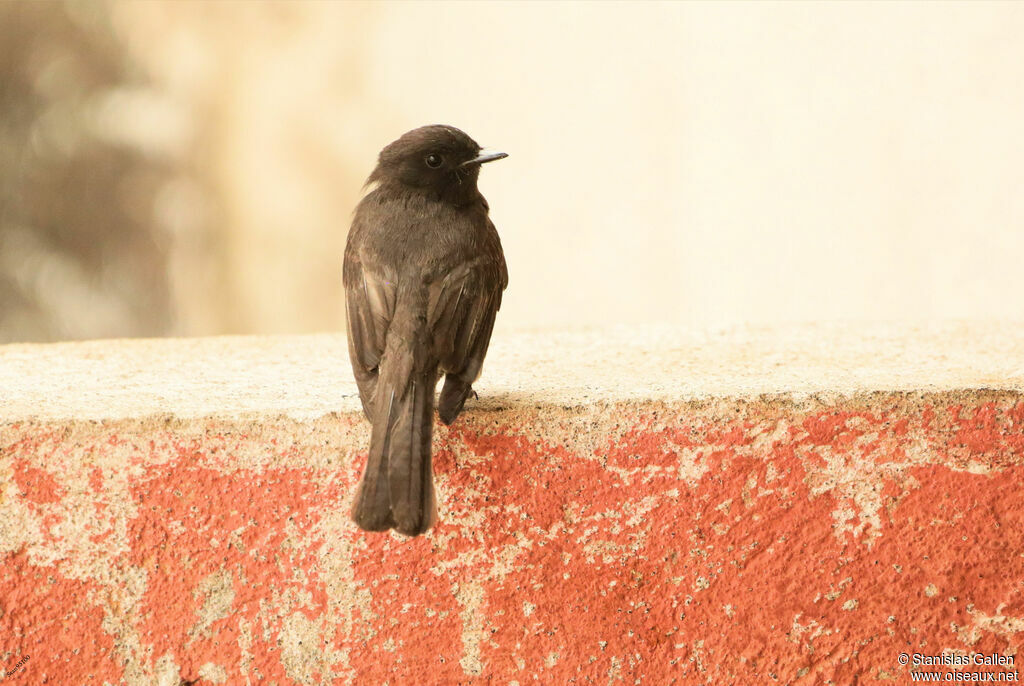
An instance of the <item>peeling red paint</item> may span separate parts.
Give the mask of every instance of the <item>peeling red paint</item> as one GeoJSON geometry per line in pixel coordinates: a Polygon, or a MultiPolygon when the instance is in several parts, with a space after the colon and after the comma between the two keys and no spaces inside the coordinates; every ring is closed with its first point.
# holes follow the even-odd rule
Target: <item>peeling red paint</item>
{"type": "Polygon", "coordinates": [[[26,550],[0,557],[0,667],[10,672],[25,656],[29,658],[16,673],[4,680],[16,684],[101,684],[105,681],[117,683],[122,672],[113,652],[113,639],[102,630],[103,610],[87,600],[97,587],[96,583],[65,578],[57,568],[32,564],[26,550]]]}
{"type": "Polygon", "coordinates": [[[33,467],[22,460],[14,464],[14,479],[26,499],[37,505],[43,505],[59,501],[63,491],[60,487],[52,474],[41,469],[33,467]]]}
{"type": "MultiPolygon", "coordinates": [[[[200,466],[155,469],[133,487],[133,498],[139,505],[139,515],[128,527],[133,550],[124,563],[146,571],[149,581],[141,613],[144,619],[138,628],[142,642],[153,646],[154,655],[174,654],[184,680],[198,679],[202,664],[238,665],[240,661],[239,621],[250,622],[255,633],[269,632],[271,640],[255,640],[271,655],[282,623],[258,617],[261,602],[271,595],[292,592],[309,597],[300,609],[313,617],[325,609],[323,585],[314,577],[307,582],[296,582],[295,570],[316,572],[317,549],[286,549],[286,522],[294,526],[296,535],[306,534],[316,522],[310,507],[338,500],[341,491],[334,485],[320,486],[306,470],[235,471],[225,474],[200,466]],[[233,595],[229,614],[203,626],[196,620],[204,599],[196,595],[205,579],[220,572],[228,572],[233,595]]],[[[262,678],[287,679],[279,660],[259,664],[262,678]]],[[[182,462],[196,455],[187,451],[182,462]]]]}
{"type": "MultiPolygon", "coordinates": [[[[183,679],[204,682],[208,665],[222,667],[229,683],[607,683],[840,683],[870,680],[907,681],[899,652],[1017,652],[1024,605],[1024,511],[1018,500],[1024,476],[1024,404],[1011,397],[945,406],[882,397],[868,407],[798,410],[788,405],[747,407],[728,417],[698,408],[658,409],[598,408],[585,411],[622,417],[609,435],[561,434],[534,414],[472,415],[451,429],[440,429],[434,457],[442,498],[442,520],[429,537],[412,539],[362,534],[343,522],[358,465],[303,467],[325,441],[288,435],[261,441],[259,433],[212,429],[200,438],[164,430],[149,437],[97,434],[87,440],[89,450],[130,449],[124,464],[137,464],[120,507],[93,507],[99,518],[83,533],[109,553],[116,583],[72,569],[72,558],[51,560],[41,553],[68,543],[58,536],[33,541],[1,560],[5,666],[31,653],[25,676],[60,675],[55,683],[119,683],[129,662],[151,678],[169,658],[183,679]],[[256,451],[269,462],[249,467],[235,455],[256,451]],[[114,647],[116,632],[135,640],[137,648],[114,647]],[[54,628],[68,620],[70,634],[54,628]]],[[[65,440],[42,431],[36,440],[9,441],[2,455],[13,464],[20,500],[42,509],[33,515],[48,531],[67,531],[73,512],[55,474],[41,469],[33,451],[65,440]]],[[[81,480],[97,503],[112,497],[116,478],[94,465],[82,465],[81,480]]]]}
{"type": "Polygon", "coordinates": [[[104,481],[102,469],[97,468],[93,468],[90,473],[89,479],[89,483],[94,492],[99,492],[102,490],[104,481]]]}

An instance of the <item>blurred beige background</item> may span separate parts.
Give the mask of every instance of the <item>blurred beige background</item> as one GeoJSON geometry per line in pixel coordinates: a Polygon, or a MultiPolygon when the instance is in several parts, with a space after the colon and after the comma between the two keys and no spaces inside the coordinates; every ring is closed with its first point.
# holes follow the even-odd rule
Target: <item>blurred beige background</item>
{"type": "Polygon", "coordinates": [[[1024,4],[841,3],[517,3],[171,2],[3,3],[0,15],[0,340],[341,330],[343,323],[340,263],[349,218],[380,148],[408,129],[431,122],[457,125],[485,145],[510,152],[509,159],[486,167],[480,180],[505,246],[511,275],[498,329],[659,322],[699,327],[836,319],[1023,318],[1024,194],[1024,4]]]}

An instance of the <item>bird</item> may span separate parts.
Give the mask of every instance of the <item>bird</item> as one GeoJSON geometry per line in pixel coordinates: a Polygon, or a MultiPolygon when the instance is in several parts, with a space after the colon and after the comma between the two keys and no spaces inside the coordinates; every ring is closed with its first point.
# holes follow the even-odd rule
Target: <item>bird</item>
{"type": "Polygon", "coordinates": [[[344,252],[343,275],[349,355],[364,414],[372,425],[368,458],[354,498],[352,520],[365,531],[395,531],[412,537],[426,532],[438,520],[430,458],[436,385],[445,377],[436,406],[440,420],[449,426],[458,417],[480,374],[509,274],[499,236],[489,216],[489,205],[476,185],[482,164],[505,158],[508,154],[484,149],[464,132],[450,125],[430,125],[411,130],[383,148],[365,186],[368,190],[355,209],[344,252]]]}

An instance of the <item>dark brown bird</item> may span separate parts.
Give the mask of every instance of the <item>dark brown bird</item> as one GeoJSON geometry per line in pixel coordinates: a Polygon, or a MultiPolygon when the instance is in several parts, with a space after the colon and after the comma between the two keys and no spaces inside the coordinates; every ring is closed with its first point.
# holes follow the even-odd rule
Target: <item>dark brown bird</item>
{"type": "Polygon", "coordinates": [[[480,372],[508,276],[498,233],[488,216],[489,206],[476,187],[481,164],[508,156],[484,150],[464,132],[449,126],[434,125],[412,130],[383,149],[366,185],[377,185],[358,205],[348,237],[344,265],[349,353],[365,415],[373,423],[368,461],[355,498],[353,520],[368,531],[394,529],[409,536],[425,532],[437,519],[430,459],[435,387],[441,374],[445,379],[438,402],[439,419],[449,425],[457,418],[480,372]]]}

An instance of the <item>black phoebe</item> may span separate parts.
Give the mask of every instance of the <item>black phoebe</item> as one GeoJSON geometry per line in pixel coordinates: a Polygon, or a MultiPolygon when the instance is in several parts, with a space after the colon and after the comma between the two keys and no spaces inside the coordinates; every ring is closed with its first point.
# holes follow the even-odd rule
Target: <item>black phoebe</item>
{"type": "Polygon", "coordinates": [[[425,532],[437,519],[430,458],[435,386],[441,374],[446,375],[438,403],[439,418],[448,425],[455,420],[479,375],[508,276],[498,234],[488,215],[489,206],[476,187],[481,164],[506,157],[506,153],[486,152],[464,132],[449,126],[435,125],[414,129],[384,148],[366,185],[378,184],[357,206],[347,242],[344,263],[349,353],[365,415],[373,423],[368,461],[355,498],[352,518],[363,530],[380,531],[392,528],[409,536],[425,532]]]}

